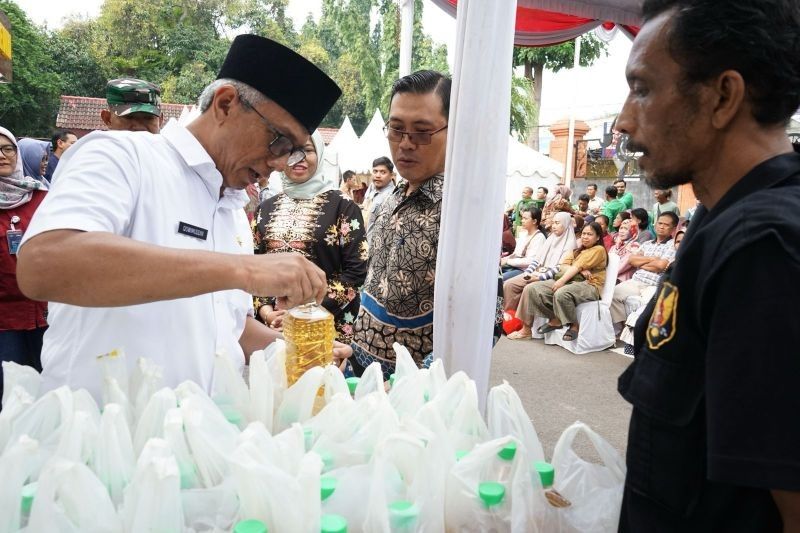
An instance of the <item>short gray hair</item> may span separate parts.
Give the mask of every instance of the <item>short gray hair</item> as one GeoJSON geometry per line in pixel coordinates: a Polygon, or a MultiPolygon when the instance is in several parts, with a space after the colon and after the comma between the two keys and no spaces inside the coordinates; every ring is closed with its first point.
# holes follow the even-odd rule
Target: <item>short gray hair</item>
{"type": "Polygon", "coordinates": [[[204,88],[198,100],[198,107],[201,113],[205,112],[210,106],[215,92],[219,88],[224,85],[230,85],[235,88],[247,107],[267,101],[267,97],[257,90],[249,85],[240,81],[232,79],[222,78],[214,81],[204,88]]]}

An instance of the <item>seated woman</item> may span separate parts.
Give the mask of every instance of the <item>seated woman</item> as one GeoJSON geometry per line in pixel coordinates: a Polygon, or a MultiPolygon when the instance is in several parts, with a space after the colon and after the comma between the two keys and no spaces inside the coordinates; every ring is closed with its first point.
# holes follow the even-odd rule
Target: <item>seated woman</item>
{"type": "Polygon", "coordinates": [[[649,216],[646,210],[642,208],[635,208],[631,210],[631,221],[636,225],[637,231],[636,240],[640,245],[655,238],[653,234],[649,229],[650,222],[649,220],[649,216]]]}
{"type": "MultiPolygon", "coordinates": [[[[256,254],[295,252],[301,253],[325,272],[328,284],[328,294],[321,304],[334,315],[337,341],[350,344],[353,333],[352,325],[360,307],[359,290],[366,277],[368,256],[366,236],[361,211],[357,205],[324,179],[321,167],[324,145],[321,134],[315,131],[304,147],[306,159],[281,173],[283,192],[264,201],[257,209],[253,223],[256,254]]],[[[286,309],[278,309],[272,298],[255,298],[256,317],[272,328],[281,329],[286,309]]]]}
{"type": "Polygon", "coordinates": [[[608,250],[613,246],[614,242],[612,234],[608,232],[608,227],[609,221],[607,215],[598,215],[594,221],[600,225],[603,232],[603,236],[602,240],[604,247],[608,250]]]}
{"type": "Polygon", "coordinates": [[[612,223],[612,228],[611,233],[616,233],[619,229],[623,222],[631,218],[631,212],[627,211],[620,211],[616,216],[612,223]]]}
{"type": "Polygon", "coordinates": [[[535,316],[544,316],[550,320],[536,331],[542,334],[561,328],[565,325],[569,327],[562,337],[566,342],[577,339],[579,332],[576,309],[579,304],[599,300],[605,278],[608,256],[602,242],[602,230],[596,222],[585,226],[581,235],[581,247],[568,254],[559,267],[559,271],[555,278],[530,285],[530,289],[524,292],[523,299],[527,301],[526,311],[522,314],[518,311],[517,316],[525,325],[520,332],[520,338],[531,335],[531,326],[535,316]]]}
{"type": "MultiPolygon", "coordinates": [[[[558,266],[563,260],[575,247],[575,239],[571,230],[572,222],[570,215],[565,212],[558,212],[554,216],[550,234],[541,248],[531,262],[530,266],[521,274],[504,282],[503,287],[505,310],[517,309],[518,314],[521,305],[524,313],[526,307],[521,300],[521,296],[526,288],[535,282],[551,279],[558,270],[558,266]]],[[[522,338],[513,333],[508,336],[512,339],[522,338]]]]}
{"type": "Polygon", "coordinates": [[[632,253],[639,249],[640,245],[637,238],[636,228],[633,219],[624,221],[620,227],[619,231],[614,235],[614,244],[608,251],[609,254],[616,254],[620,259],[617,281],[622,282],[630,278],[636,270],[628,261],[632,253]]]}
{"type": "Polygon", "coordinates": [[[570,201],[571,190],[563,184],[559,184],[556,189],[552,198],[547,201],[542,210],[542,219],[544,223],[545,230],[550,231],[550,225],[556,213],[561,212],[566,212],[572,215],[573,211],[570,201]]]}
{"type": "Polygon", "coordinates": [[[544,244],[546,240],[544,234],[540,231],[539,227],[541,220],[541,211],[533,207],[528,209],[524,209],[520,211],[521,217],[521,225],[522,231],[516,241],[516,245],[514,251],[511,255],[501,258],[500,262],[503,273],[503,281],[508,280],[522,273],[524,269],[528,268],[539,250],[544,244]]]}

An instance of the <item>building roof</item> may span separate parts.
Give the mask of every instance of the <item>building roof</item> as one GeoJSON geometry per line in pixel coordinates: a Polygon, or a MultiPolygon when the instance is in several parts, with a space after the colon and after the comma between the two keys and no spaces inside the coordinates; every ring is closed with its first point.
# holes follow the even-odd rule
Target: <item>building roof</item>
{"type": "MultiPolygon", "coordinates": [[[[57,128],[88,130],[106,130],[107,128],[100,118],[100,111],[107,108],[106,99],[98,98],[74,96],[62,96],[56,122],[57,128]]],[[[171,118],[178,118],[183,110],[191,106],[180,104],[161,103],[161,106],[165,121],[171,118]]]]}
{"type": "Polygon", "coordinates": [[[322,136],[325,145],[328,146],[340,129],[337,128],[319,127],[318,130],[322,136]]]}

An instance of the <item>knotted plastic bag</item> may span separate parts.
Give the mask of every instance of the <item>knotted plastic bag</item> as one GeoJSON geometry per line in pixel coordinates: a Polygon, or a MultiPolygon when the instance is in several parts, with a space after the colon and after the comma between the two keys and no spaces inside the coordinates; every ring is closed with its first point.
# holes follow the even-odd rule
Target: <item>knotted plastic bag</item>
{"type": "Polygon", "coordinates": [[[20,527],[21,509],[21,495],[22,489],[34,472],[38,449],[38,442],[23,435],[17,442],[12,445],[0,458],[0,479],[2,479],[3,488],[0,492],[0,533],[9,533],[17,531],[20,527]]]}
{"type": "Polygon", "coordinates": [[[120,513],[125,530],[129,532],[150,531],[182,531],[184,524],[183,509],[180,488],[180,475],[176,461],[167,442],[163,439],[153,438],[146,443],[138,460],[132,481],[125,490],[123,506],[120,513]]]}
{"type": "Polygon", "coordinates": [[[130,378],[130,399],[133,405],[133,418],[137,424],[152,396],[164,387],[163,374],[163,368],[148,358],[139,358],[130,378]]]}
{"type": "Polygon", "coordinates": [[[488,429],[479,410],[477,391],[474,381],[470,380],[464,372],[460,371],[451,377],[430,401],[438,409],[442,419],[446,423],[452,445],[458,450],[469,450],[478,443],[483,442],[488,438],[488,429]]]}
{"type": "Polygon", "coordinates": [[[250,392],[241,374],[227,355],[219,352],[214,355],[214,377],[212,387],[211,398],[220,408],[230,422],[244,428],[250,419],[250,392]]]}
{"type": "Polygon", "coordinates": [[[121,505],[123,498],[123,491],[132,478],[136,461],[130,432],[126,417],[121,406],[112,403],[105,406],[101,419],[99,435],[94,452],[92,464],[93,469],[98,478],[107,488],[112,501],[116,505],[121,505]]]}
{"type": "Polygon", "coordinates": [[[152,394],[150,398],[140,414],[137,425],[135,429],[133,443],[135,453],[139,456],[148,440],[152,438],[163,438],[164,434],[164,420],[167,412],[177,407],[177,399],[173,390],[166,387],[152,394]]]}
{"type": "Polygon", "coordinates": [[[63,533],[122,533],[122,526],[106,488],[90,469],[82,464],[58,458],[54,458],[44,466],[38,481],[38,487],[32,506],[28,530],[34,532],[63,533]]]}
{"type": "Polygon", "coordinates": [[[4,386],[2,400],[3,409],[5,409],[9,397],[14,387],[19,386],[28,392],[35,400],[38,396],[42,379],[40,374],[34,368],[25,365],[21,365],[11,361],[3,361],[2,366],[3,372],[2,376],[4,386]]]}
{"type": "Polygon", "coordinates": [[[207,396],[199,394],[193,394],[181,400],[180,406],[187,443],[197,469],[203,487],[208,488],[214,487],[222,483],[229,470],[228,460],[236,448],[239,430],[225,418],[217,406],[207,396]]]}
{"type": "Polygon", "coordinates": [[[555,472],[554,488],[573,504],[568,508],[561,509],[562,527],[565,531],[584,532],[582,531],[612,532],[617,530],[618,525],[626,471],[624,460],[617,450],[584,423],[576,422],[564,431],[555,446],[552,462],[555,472]],[[573,449],[574,438],[581,432],[585,434],[596,450],[602,462],[598,464],[583,460],[573,449]]]}
{"type": "Polygon", "coordinates": [[[499,438],[510,435],[516,438],[525,446],[530,461],[545,461],[543,449],[532,422],[526,412],[516,391],[504,379],[503,384],[494,387],[490,390],[487,403],[488,425],[489,433],[492,438],[499,438]]]}

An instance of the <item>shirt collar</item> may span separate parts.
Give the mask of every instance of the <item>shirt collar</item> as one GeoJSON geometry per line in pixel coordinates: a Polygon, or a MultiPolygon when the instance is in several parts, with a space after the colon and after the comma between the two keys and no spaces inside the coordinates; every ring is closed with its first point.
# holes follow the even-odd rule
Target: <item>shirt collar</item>
{"type": "MultiPolygon", "coordinates": [[[[441,201],[443,196],[443,190],[444,178],[443,174],[436,174],[425,181],[411,196],[423,195],[425,197],[432,203],[436,203],[441,201]]],[[[405,196],[408,186],[408,181],[404,181],[399,185],[397,185],[393,193],[405,196]]]]}
{"type": "MultiPolygon", "coordinates": [[[[187,128],[171,120],[161,131],[161,134],[190,168],[201,178],[209,193],[215,200],[220,201],[220,190],[223,184],[223,178],[213,160],[199,141],[187,128]]],[[[226,187],[223,192],[223,198],[226,203],[231,202],[234,208],[244,207],[248,203],[249,199],[245,191],[226,187]]]]}

